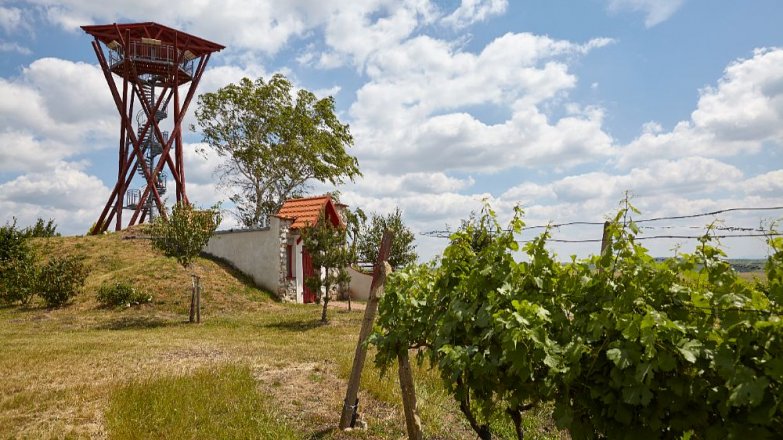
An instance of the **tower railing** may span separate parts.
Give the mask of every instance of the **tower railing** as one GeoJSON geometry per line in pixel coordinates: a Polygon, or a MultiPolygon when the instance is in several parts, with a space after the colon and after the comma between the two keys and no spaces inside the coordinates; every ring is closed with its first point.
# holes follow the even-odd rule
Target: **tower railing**
{"type": "MultiPolygon", "coordinates": [[[[123,47],[117,43],[108,45],[109,49],[109,63],[112,68],[128,59],[135,61],[149,62],[165,64],[174,64],[179,57],[176,49],[173,45],[157,43],[149,43],[142,40],[131,40],[127,57],[124,52],[123,47]]],[[[190,52],[186,52],[178,66],[182,71],[190,76],[193,75],[195,58],[187,55],[190,52]]]]}

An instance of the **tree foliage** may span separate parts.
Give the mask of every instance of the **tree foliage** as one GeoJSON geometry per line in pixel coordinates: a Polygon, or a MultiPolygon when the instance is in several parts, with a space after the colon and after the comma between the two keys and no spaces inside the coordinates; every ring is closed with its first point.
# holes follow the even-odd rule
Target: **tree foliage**
{"type": "Polygon", "coordinates": [[[201,251],[221,222],[221,216],[217,207],[204,210],[198,210],[192,204],[178,203],[173,208],[167,219],[162,217],[157,217],[150,230],[153,245],[167,256],[175,258],[183,267],[188,268],[201,251]]]}
{"type": "Polygon", "coordinates": [[[315,275],[306,278],[304,281],[308,288],[320,295],[323,289],[323,305],[321,321],[327,323],[327,310],[331,289],[350,282],[350,276],[345,269],[355,260],[350,247],[347,244],[347,230],[344,226],[333,226],[322,211],[316,223],[302,230],[303,245],[310,255],[315,275]]]}
{"type": "Polygon", "coordinates": [[[521,439],[521,412],[541,402],[553,402],[557,425],[569,429],[572,438],[774,438],[783,428],[783,324],[780,319],[783,278],[783,239],[770,239],[771,255],[766,266],[766,282],[754,284],[741,279],[726,261],[708,230],[693,253],[657,262],[636,239],[638,229],[631,219],[635,210],[627,201],[610,225],[611,252],[562,264],[546,248],[548,231],[524,246],[525,260],[518,263],[512,256],[520,249],[513,235],[523,227],[519,211],[508,228],[500,228],[490,209],[452,235],[439,264],[415,266],[393,275],[387,282],[386,293],[380,304],[378,328],[370,340],[378,347],[377,364],[387,367],[401,350],[416,348],[439,370],[444,383],[481,439],[491,438],[489,418],[501,412],[510,415],[521,439]]]}
{"type": "Polygon", "coordinates": [[[236,214],[243,224],[249,227],[261,225],[269,215],[276,213],[286,199],[300,196],[306,191],[311,180],[339,184],[360,174],[357,160],[345,152],[354,143],[348,125],[340,122],[336,115],[332,96],[318,100],[313,93],[303,89],[296,92],[296,100],[292,98],[293,85],[282,74],[276,74],[267,83],[261,78],[254,81],[244,77],[238,84],[230,84],[213,93],[200,95],[196,115],[205,143],[225,160],[219,169],[221,185],[235,192],[230,196],[236,207],[236,214]]]}
{"type": "Polygon", "coordinates": [[[356,251],[359,259],[364,262],[374,262],[378,254],[378,248],[385,230],[393,230],[395,238],[392,245],[388,262],[395,270],[416,262],[418,256],[415,251],[415,237],[412,231],[403,223],[401,210],[398,208],[393,212],[387,215],[372,214],[369,223],[364,222],[356,239],[356,251]]]}

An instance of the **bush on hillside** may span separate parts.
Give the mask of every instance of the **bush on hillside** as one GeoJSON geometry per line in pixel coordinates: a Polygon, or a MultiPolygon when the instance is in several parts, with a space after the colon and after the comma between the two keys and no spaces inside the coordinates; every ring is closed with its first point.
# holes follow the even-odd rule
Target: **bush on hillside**
{"type": "Polygon", "coordinates": [[[34,253],[30,247],[27,235],[21,230],[16,227],[16,220],[14,217],[13,221],[0,227],[0,302],[11,303],[22,300],[26,297],[28,292],[32,290],[36,278],[34,272],[34,253]]]}
{"type": "Polygon", "coordinates": [[[141,291],[128,284],[119,282],[112,284],[105,284],[100,287],[96,296],[98,302],[107,307],[118,306],[125,306],[136,305],[151,302],[152,296],[141,291]]]}
{"type": "Polygon", "coordinates": [[[38,294],[45,302],[48,307],[58,307],[63,305],[76,295],[83,287],[89,270],[83,263],[81,258],[73,256],[64,256],[62,257],[54,257],[41,267],[36,288],[38,294]]]}
{"type": "Polygon", "coordinates": [[[32,226],[26,228],[22,231],[26,237],[37,238],[47,238],[51,237],[60,236],[60,234],[56,232],[57,225],[54,223],[54,219],[50,219],[46,223],[42,218],[38,218],[36,224],[32,226]]]}
{"type": "Polygon", "coordinates": [[[26,305],[36,293],[36,284],[39,277],[40,267],[35,263],[33,254],[29,254],[21,258],[17,258],[0,263],[0,302],[9,304],[19,302],[26,305]]]}

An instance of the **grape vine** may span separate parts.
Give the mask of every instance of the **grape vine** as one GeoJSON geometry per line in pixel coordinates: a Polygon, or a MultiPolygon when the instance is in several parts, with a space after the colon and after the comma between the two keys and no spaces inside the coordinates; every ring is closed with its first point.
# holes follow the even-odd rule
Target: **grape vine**
{"type": "Polygon", "coordinates": [[[377,347],[376,365],[387,368],[402,350],[417,349],[417,360],[429,359],[480,439],[491,439],[490,418],[502,412],[510,416],[519,439],[523,438],[522,413],[538,404],[553,402],[556,425],[568,429],[573,438],[763,438],[771,438],[783,431],[783,324],[780,319],[783,301],[783,238],[771,237],[765,279],[754,283],[741,279],[727,262],[709,227],[693,252],[657,262],[636,239],[639,229],[631,217],[639,212],[626,200],[609,226],[610,248],[602,254],[561,264],[547,248],[548,230],[521,248],[514,236],[525,226],[519,209],[507,229],[500,226],[489,206],[453,234],[439,261],[408,268],[390,277],[379,310],[379,321],[369,341],[377,347]],[[518,262],[518,251],[527,255],[518,262]]]}

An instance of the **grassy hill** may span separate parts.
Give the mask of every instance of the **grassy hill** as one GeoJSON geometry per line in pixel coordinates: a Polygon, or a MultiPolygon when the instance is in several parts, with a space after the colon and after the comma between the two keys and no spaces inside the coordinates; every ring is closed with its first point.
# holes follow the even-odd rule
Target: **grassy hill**
{"type": "MultiPolygon", "coordinates": [[[[154,250],[146,239],[130,239],[134,231],[91,237],[59,237],[36,240],[35,245],[42,254],[81,254],[91,269],[84,291],[65,307],[49,310],[40,305],[0,307],[0,438],[166,438],[369,439],[404,438],[405,429],[395,370],[382,379],[372,365],[372,353],[365,368],[360,395],[360,413],[369,426],[367,431],[341,432],[336,429],[363,312],[330,306],[330,325],[319,325],[320,306],[281,304],[222,263],[201,258],[195,262],[196,271],[202,278],[202,325],[186,324],[190,284],[189,272],[154,250]],[[127,282],[153,296],[152,303],[128,308],[102,308],[94,297],[101,284],[127,282]]],[[[425,368],[414,369],[426,438],[474,438],[453,401],[445,394],[435,373],[425,368]]],[[[527,417],[528,438],[562,438],[566,435],[553,429],[546,408],[527,417]]]]}

